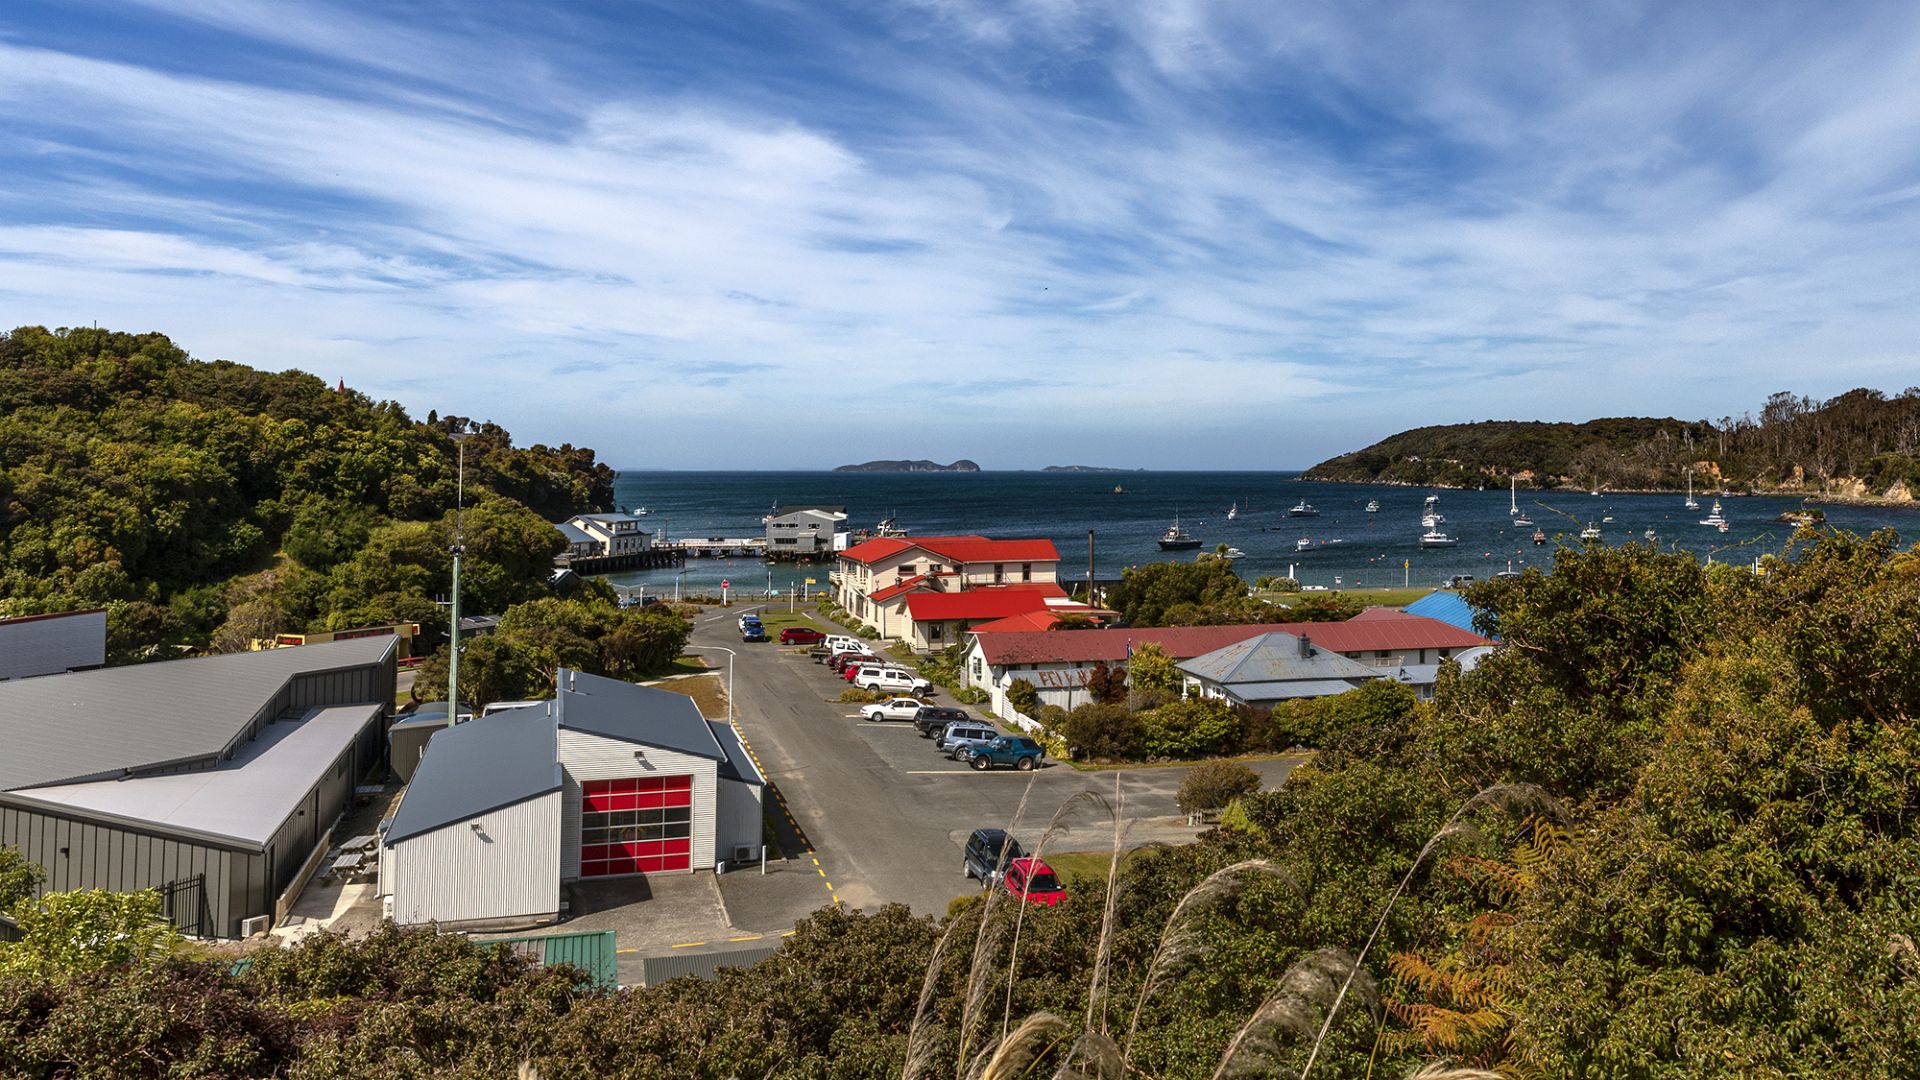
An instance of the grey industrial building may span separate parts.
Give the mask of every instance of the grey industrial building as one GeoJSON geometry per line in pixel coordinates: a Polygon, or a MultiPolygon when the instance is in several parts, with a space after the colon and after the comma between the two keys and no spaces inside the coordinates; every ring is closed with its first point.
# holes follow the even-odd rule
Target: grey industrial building
{"type": "Polygon", "coordinates": [[[161,889],[169,917],[186,932],[213,937],[240,937],[280,915],[325,852],[331,828],[352,803],[356,783],[382,760],[385,722],[394,699],[397,639],[389,636],[55,675],[0,683],[0,845],[11,846],[45,870],[47,891],[161,889]]]}

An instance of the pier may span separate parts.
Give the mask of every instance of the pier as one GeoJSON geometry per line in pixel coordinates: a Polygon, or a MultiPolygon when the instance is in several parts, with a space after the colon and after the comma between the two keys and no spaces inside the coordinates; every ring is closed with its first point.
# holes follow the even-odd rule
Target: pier
{"type": "Polygon", "coordinates": [[[683,561],[687,558],[760,557],[766,555],[767,543],[764,537],[733,538],[711,537],[702,539],[685,539],[670,541],[664,545],[667,549],[677,551],[683,561]]]}
{"type": "Polygon", "coordinates": [[[569,569],[581,575],[600,574],[628,570],[666,568],[684,564],[686,552],[669,545],[636,552],[605,556],[557,556],[554,562],[555,569],[569,569]]]}

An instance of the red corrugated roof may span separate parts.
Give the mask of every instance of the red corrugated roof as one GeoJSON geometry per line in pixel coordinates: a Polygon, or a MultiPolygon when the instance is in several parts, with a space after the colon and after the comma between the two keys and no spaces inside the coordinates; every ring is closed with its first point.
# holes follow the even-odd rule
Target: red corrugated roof
{"type": "Polygon", "coordinates": [[[1395,612],[1393,617],[1376,616],[1343,623],[1291,623],[1161,628],[989,633],[980,639],[987,662],[996,666],[1056,662],[1124,662],[1130,641],[1135,648],[1152,641],[1177,660],[1196,657],[1264,633],[1279,632],[1306,636],[1321,648],[1338,653],[1425,648],[1461,648],[1492,643],[1486,639],[1432,619],[1395,612]]]}
{"type": "Polygon", "coordinates": [[[925,586],[929,578],[955,576],[950,571],[935,575],[920,575],[905,579],[871,594],[868,599],[877,603],[885,602],[905,593],[925,586]]]}
{"type": "Polygon", "coordinates": [[[863,542],[840,553],[840,557],[856,562],[871,563],[916,548],[956,565],[990,562],[1028,562],[1059,561],[1059,555],[1052,541],[1043,539],[995,540],[978,535],[946,536],[910,538],[885,537],[863,542]]]}
{"type": "Polygon", "coordinates": [[[970,628],[971,633],[995,633],[1048,631],[1060,617],[1052,609],[1025,613],[980,624],[970,628]]]}
{"type": "Polygon", "coordinates": [[[906,601],[908,614],[914,620],[995,620],[1031,612],[1049,610],[1048,598],[1065,598],[1066,592],[1054,583],[1027,583],[1002,586],[976,588],[958,592],[921,592],[910,595],[906,601]]]}

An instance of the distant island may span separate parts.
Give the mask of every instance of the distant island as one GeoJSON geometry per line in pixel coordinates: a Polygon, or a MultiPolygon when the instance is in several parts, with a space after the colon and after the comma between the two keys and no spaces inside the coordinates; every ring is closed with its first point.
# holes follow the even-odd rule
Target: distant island
{"type": "Polygon", "coordinates": [[[1836,501],[1911,503],[1920,493],[1920,388],[1891,397],[1872,389],[1857,389],[1824,402],[1782,393],[1771,396],[1758,415],[1689,421],[1672,418],[1606,418],[1577,423],[1498,420],[1415,428],[1315,465],[1301,476],[1306,480],[1455,488],[1506,487],[1511,476],[1524,489],[1569,488],[1622,491],[1681,491],[1691,482],[1695,491],[1794,495],[1836,501]]]}
{"type": "Polygon", "coordinates": [[[897,473],[954,472],[972,473],[981,471],[977,463],[966,459],[957,460],[945,466],[927,459],[913,460],[878,460],[857,464],[845,465],[835,468],[834,472],[897,473]]]}
{"type": "Polygon", "coordinates": [[[1046,473],[1112,473],[1145,472],[1145,468],[1137,469],[1080,465],[1051,465],[1039,470],[1046,473]]]}

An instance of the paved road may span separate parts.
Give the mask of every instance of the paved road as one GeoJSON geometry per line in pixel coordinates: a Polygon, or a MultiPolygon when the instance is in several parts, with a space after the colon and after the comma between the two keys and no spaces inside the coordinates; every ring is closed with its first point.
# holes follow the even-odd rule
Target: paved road
{"type": "MultiPolygon", "coordinates": [[[[901,901],[921,914],[939,914],[971,885],[960,872],[962,844],[976,826],[1007,826],[1030,782],[1029,804],[1016,834],[1031,846],[1058,808],[1079,791],[1093,791],[1111,798],[1115,773],[1085,773],[1057,763],[1030,774],[1002,768],[980,773],[944,758],[907,723],[871,723],[858,718],[856,707],[833,701],[846,685],[799,650],[768,644],[743,645],[733,627],[742,607],[711,612],[697,620],[693,645],[724,645],[738,654],[733,678],[740,729],[816,852],[825,888],[846,905],[870,908],[901,901]]],[[[1179,817],[1173,797],[1185,770],[1175,767],[1120,772],[1129,843],[1182,842],[1198,833],[1179,817]]],[[[1048,849],[1062,851],[1104,848],[1111,842],[1112,826],[1104,811],[1081,810],[1067,820],[1048,849]]],[[[1255,764],[1269,786],[1279,783],[1295,762],[1283,760],[1255,764]]]]}

